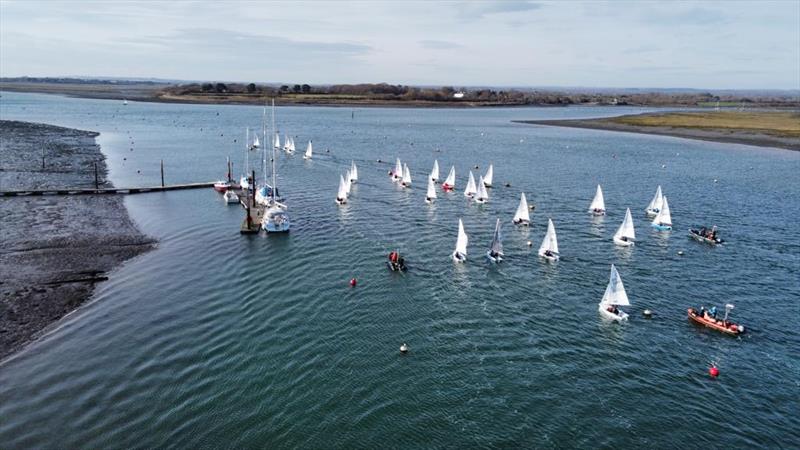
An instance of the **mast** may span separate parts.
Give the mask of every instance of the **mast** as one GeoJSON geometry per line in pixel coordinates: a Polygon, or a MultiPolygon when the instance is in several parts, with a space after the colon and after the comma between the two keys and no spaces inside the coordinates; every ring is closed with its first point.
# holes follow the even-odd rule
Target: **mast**
{"type": "MultiPolygon", "coordinates": [[[[276,177],[275,154],[275,146],[273,146],[272,155],[272,179],[273,183],[271,196],[274,204],[276,201],[276,196],[277,186],[276,177]]],[[[274,97],[272,100],[272,114],[271,121],[272,131],[275,132],[275,110],[274,97]]]]}

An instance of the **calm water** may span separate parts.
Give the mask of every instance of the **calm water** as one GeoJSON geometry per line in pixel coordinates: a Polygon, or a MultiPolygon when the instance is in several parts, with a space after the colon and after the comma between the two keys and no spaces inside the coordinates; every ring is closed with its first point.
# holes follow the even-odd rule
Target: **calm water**
{"type": "MultiPolygon", "coordinates": [[[[128,262],[99,287],[92,302],[60,323],[58,328],[0,367],[0,448],[242,447],[659,447],[790,446],[800,441],[799,229],[800,153],[641,135],[517,125],[513,119],[603,116],[638,111],[624,108],[571,108],[472,110],[366,109],[277,108],[279,128],[296,135],[299,151],[311,137],[318,156],[311,162],[279,155],[280,182],[294,223],[290,235],[240,237],[241,207],[226,206],[212,189],[129,196],[125,203],[144,232],[161,240],[158,249],[128,262]],[[752,331],[740,339],[694,327],[685,319],[686,306],[735,303],[734,316],[752,331]],[[616,263],[632,302],[629,324],[602,323],[595,307],[606,287],[610,263],[616,263]],[[496,183],[487,206],[470,205],[461,194],[468,169],[477,164],[482,174],[492,161],[496,183]],[[459,192],[443,195],[432,208],[424,204],[424,178],[437,157],[443,175],[455,164],[459,192]],[[675,232],[653,233],[642,213],[659,183],[670,200],[675,232]],[[543,264],[535,255],[549,216],[555,221],[562,258],[556,265],[543,264]],[[718,224],[729,244],[714,249],[687,239],[686,228],[699,224],[718,224]],[[502,218],[507,260],[495,268],[482,259],[497,217],[502,218]],[[610,241],[628,206],[633,210],[638,240],[634,249],[620,250],[610,241]],[[361,177],[346,208],[333,204],[339,177],[354,159],[361,177]],[[537,206],[530,231],[515,229],[509,224],[522,190],[537,206]],[[470,237],[468,264],[456,266],[449,260],[460,216],[470,237]],[[397,156],[410,164],[414,187],[404,191],[389,181],[385,172],[397,156]],[[597,182],[603,185],[609,216],[595,221],[586,212],[597,182]],[[394,247],[404,253],[411,270],[403,276],[387,271],[383,258],[394,247]],[[706,372],[710,360],[718,363],[722,376],[712,381],[706,372]],[[413,350],[403,357],[396,350],[404,340],[413,350]],[[640,317],[646,307],[656,312],[652,321],[640,317]],[[355,290],[347,284],[352,275],[360,280],[355,290]]],[[[43,122],[98,131],[116,186],[159,183],[159,159],[165,161],[168,182],[212,180],[223,175],[226,155],[231,155],[240,174],[244,126],[260,128],[260,107],[143,104],[2,93],[1,118],[43,122]]]]}

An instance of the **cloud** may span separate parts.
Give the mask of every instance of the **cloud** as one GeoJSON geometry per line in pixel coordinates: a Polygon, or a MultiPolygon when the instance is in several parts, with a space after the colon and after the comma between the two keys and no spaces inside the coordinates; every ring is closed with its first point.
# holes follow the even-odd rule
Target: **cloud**
{"type": "Polygon", "coordinates": [[[509,0],[505,1],[480,2],[476,1],[464,1],[457,3],[455,7],[458,17],[465,20],[475,20],[484,18],[491,15],[507,13],[517,13],[530,11],[539,9],[543,6],[541,4],[525,0],[509,0]]]}
{"type": "Polygon", "coordinates": [[[448,41],[436,40],[422,40],[418,41],[421,46],[428,49],[440,50],[444,50],[461,48],[464,47],[460,44],[448,41]]]}

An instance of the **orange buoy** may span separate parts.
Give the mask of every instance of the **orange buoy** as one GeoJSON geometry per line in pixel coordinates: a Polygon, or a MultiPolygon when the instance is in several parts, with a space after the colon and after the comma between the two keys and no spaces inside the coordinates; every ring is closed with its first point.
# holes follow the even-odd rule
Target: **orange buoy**
{"type": "Polygon", "coordinates": [[[351,287],[355,287],[357,283],[357,281],[355,277],[351,279],[350,282],[351,287]]]}
{"type": "Polygon", "coordinates": [[[719,369],[714,365],[712,365],[709,369],[709,375],[712,377],[716,378],[719,374],[719,369]]]}

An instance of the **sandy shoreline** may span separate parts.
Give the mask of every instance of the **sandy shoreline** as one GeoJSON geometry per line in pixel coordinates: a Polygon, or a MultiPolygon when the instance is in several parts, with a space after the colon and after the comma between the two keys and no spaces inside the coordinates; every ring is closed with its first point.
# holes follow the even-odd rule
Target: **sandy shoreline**
{"type": "MultiPolygon", "coordinates": [[[[0,360],[4,359],[34,340],[51,325],[78,307],[91,297],[95,284],[107,278],[106,274],[124,261],[152,248],[155,242],[141,233],[128,216],[122,196],[94,196],[0,197],[0,290],[0,360]]],[[[0,189],[21,189],[94,186],[94,161],[98,164],[100,186],[107,186],[105,159],[95,141],[97,133],[26,122],[0,121],[0,189]],[[45,168],[42,170],[42,148],[45,149],[45,168]]]]}
{"type": "Polygon", "coordinates": [[[740,144],[763,147],[779,148],[800,151],[800,140],[741,130],[703,129],[651,126],[640,126],[618,123],[608,119],[579,119],[575,120],[546,120],[514,121],[515,123],[576,128],[658,135],[717,142],[740,144]]]}

